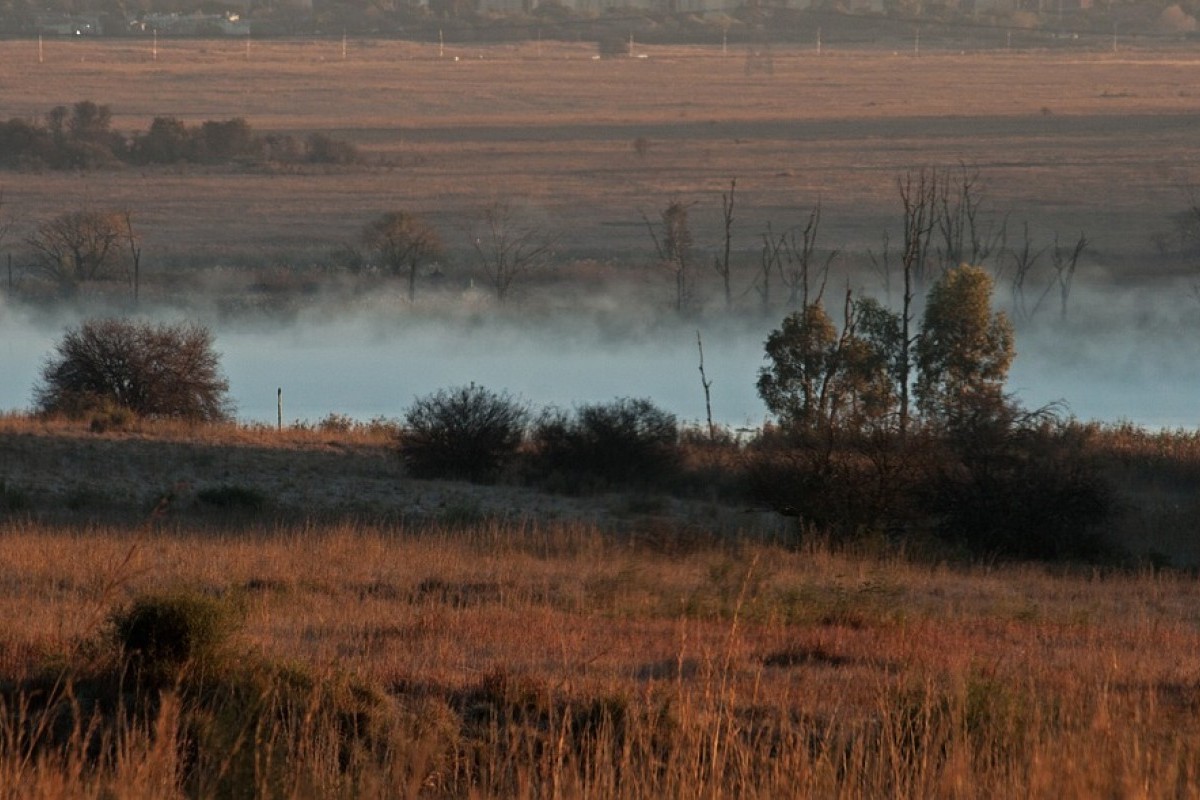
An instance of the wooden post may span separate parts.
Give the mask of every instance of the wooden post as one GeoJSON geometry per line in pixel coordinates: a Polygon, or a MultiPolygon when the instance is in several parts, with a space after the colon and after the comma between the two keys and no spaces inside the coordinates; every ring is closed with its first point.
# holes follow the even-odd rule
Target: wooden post
{"type": "Polygon", "coordinates": [[[280,386],[277,390],[277,427],[279,431],[282,431],[282,412],[283,408],[282,393],[282,389],[280,386]]]}

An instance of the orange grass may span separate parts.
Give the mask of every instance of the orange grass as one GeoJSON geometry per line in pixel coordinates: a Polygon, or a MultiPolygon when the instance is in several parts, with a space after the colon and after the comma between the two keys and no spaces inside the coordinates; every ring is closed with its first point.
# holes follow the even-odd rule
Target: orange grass
{"type": "MultiPolygon", "coordinates": [[[[345,525],[201,532],[60,528],[9,522],[0,527],[0,605],[4,675],[19,679],[98,634],[105,612],[139,593],[183,587],[234,600],[246,613],[240,645],[266,659],[302,664],[319,675],[339,670],[424,709],[417,718],[457,728],[409,795],[444,796],[820,796],[981,797],[1192,796],[1196,791],[1200,730],[1195,723],[1200,636],[1195,627],[1200,591],[1190,579],[1165,575],[1056,574],[1039,567],[951,568],[810,548],[797,552],[744,544],[672,555],[626,546],[582,525],[483,525],[463,531],[345,525]],[[519,718],[500,719],[500,729],[473,728],[454,698],[485,690],[524,696],[548,713],[549,731],[519,718]],[[619,698],[631,715],[623,722],[607,721],[587,743],[564,743],[565,707],[582,708],[597,698],[619,698]],[[673,723],[665,731],[645,715],[665,707],[673,723]]],[[[22,767],[11,742],[0,748],[0,777],[17,778],[51,796],[95,796],[127,775],[172,775],[174,752],[147,730],[127,730],[124,758],[96,772],[80,754],[44,754],[22,767]]],[[[413,742],[397,749],[361,783],[366,796],[388,796],[417,756],[413,742]]],[[[297,769],[316,770],[316,755],[292,754],[297,769]]],[[[136,780],[123,796],[147,796],[136,780]]],[[[170,703],[156,724],[170,729],[170,703]]]]}

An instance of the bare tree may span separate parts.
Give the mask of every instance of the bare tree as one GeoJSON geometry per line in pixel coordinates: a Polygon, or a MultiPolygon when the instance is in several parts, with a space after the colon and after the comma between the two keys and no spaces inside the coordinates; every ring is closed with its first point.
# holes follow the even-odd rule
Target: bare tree
{"type": "Polygon", "coordinates": [[[130,254],[132,271],[131,278],[134,302],[138,302],[140,289],[140,263],[142,251],[141,242],[141,237],[135,233],[133,225],[132,212],[126,209],[122,215],[124,223],[124,231],[130,254]]]}
{"type": "Polygon", "coordinates": [[[711,442],[715,439],[715,428],[712,415],[711,398],[710,390],[713,382],[707,377],[704,365],[703,345],[700,332],[698,329],[696,333],[699,356],[699,370],[705,399],[708,435],[711,442]]]}
{"type": "Polygon", "coordinates": [[[1027,319],[1034,314],[1045,295],[1044,291],[1031,310],[1026,299],[1026,286],[1030,279],[1038,262],[1045,253],[1047,248],[1034,248],[1027,221],[1023,225],[1023,238],[1021,247],[1012,252],[1014,267],[1011,284],[1014,315],[1027,319]]]}
{"type": "Polygon", "coordinates": [[[868,254],[874,270],[883,282],[885,298],[889,304],[891,300],[891,266],[890,235],[885,229],[881,235],[882,243],[882,249],[879,255],[869,249],[868,254]]]}
{"type": "Polygon", "coordinates": [[[784,236],[776,237],[769,222],[767,229],[762,235],[762,243],[759,276],[760,280],[755,280],[755,288],[759,295],[763,312],[769,312],[771,303],[771,286],[772,274],[781,269],[780,265],[784,243],[784,236]]]}
{"type": "Polygon", "coordinates": [[[1085,235],[1081,233],[1075,243],[1069,247],[1060,246],[1057,234],[1051,256],[1060,295],[1060,313],[1063,320],[1067,318],[1069,296],[1078,260],[1088,245],[1085,235]]]}
{"type": "Polygon", "coordinates": [[[728,193],[722,193],[723,225],[723,248],[722,257],[714,261],[714,268],[723,281],[723,285],[726,311],[732,311],[731,271],[730,260],[735,201],[736,179],[730,181],[730,188],[728,193]]]}
{"type": "Polygon", "coordinates": [[[548,264],[553,253],[554,242],[539,225],[522,220],[508,201],[497,200],[484,209],[478,234],[472,239],[480,271],[495,293],[496,299],[503,304],[509,298],[515,283],[533,271],[543,268],[548,264]]]}
{"type": "Polygon", "coordinates": [[[361,236],[365,246],[376,253],[386,268],[396,275],[406,275],[409,302],[414,301],[417,274],[423,264],[441,257],[444,251],[442,241],[436,230],[421,218],[406,211],[396,211],[383,214],[366,225],[361,236]]]}
{"type": "Polygon", "coordinates": [[[1006,220],[993,227],[984,217],[984,199],[978,170],[960,163],[958,176],[955,180],[949,171],[934,177],[937,205],[938,257],[943,270],[951,269],[963,263],[982,266],[995,250],[1002,248],[1006,237],[1006,220]]]}
{"type": "Polygon", "coordinates": [[[1200,193],[1194,185],[1187,184],[1181,187],[1186,197],[1187,206],[1185,210],[1176,215],[1176,222],[1180,248],[1185,254],[1194,254],[1197,246],[1200,242],[1200,193]]]}
{"type": "Polygon", "coordinates": [[[42,224],[26,241],[32,252],[32,266],[36,272],[58,284],[62,292],[72,292],[83,282],[110,278],[116,273],[121,260],[121,246],[124,236],[124,222],[121,213],[77,210],[62,214],[42,224]]]}
{"type": "MultiPolygon", "coordinates": [[[[0,187],[0,251],[2,251],[5,242],[11,232],[14,225],[14,221],[11,214],[9,213],[8,204],[5,197],[4,190],[0,187]]],[[[13,287],[12,262],[12,255],[7,253],[8,283],[8,287],[10,291],[13,287]]]]}
{"type": "Polygon", "coordinates": [[[670,272],[674,278],[676,311],[681,313],[690,307],[693,293],[691,255],[693,241],[688,218],[690,205],[674,197],[660,214],[661,234],[657,233],[654,224],[643,214],[643,220],[654,243],[660,261],[670,272]]]}
{"type": "Polygon", "coordinates": [[[821,301],[832,264],[839,254],[837,249],[829,251],[821,264],[817,266],[815,257],[816,243],[821,223],[821,206],[819,202],[811,210],[803,228],[794,228],[783,237],[783,258],[779,263],[781,281],[789,290],[788,306],[793,307],[806,307],[811,303],[821,301]],[[811,283],[814,278],[820,279],[816,297],[811,297],[811,283]]]}
{"type": "MultiPolygon", "coordinates": [[[[913,350],[918,336],[914,331],[914,300],[917,290],[924,285],[931,254],[933,234],[938,228],[944,195],[940,188],[944,177],[935,169],[920,168],[896,179],[903,210],[903,235],[898,265],[903,284],[899,322],[900,327],[897,362],[899,402],[898,429],[902,440],[907,434],[910,416],[913,350]]],[[[890,236],[884,231],[882,255],[869,254],[876,270],[882,275],[889,298],[892,278],[892,254],[890,236]]]]}
{"type": "Polygon", "coordinates": [[[0,248],[2,248],[5,241],[13,229],[14,221],[10,213],[9,205],[4,192],[3,188],[0,188],[0,248]]]}

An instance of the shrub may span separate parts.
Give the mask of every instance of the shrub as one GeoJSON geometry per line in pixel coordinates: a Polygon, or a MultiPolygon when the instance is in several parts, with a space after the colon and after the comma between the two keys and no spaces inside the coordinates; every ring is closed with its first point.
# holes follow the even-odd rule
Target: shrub
{"type": "Polygon", "coordinates": [[[598,53],[601,58],[611,58],[629,56],[629,45],[628,41],[624,36],[616,35],[608,35],[597,40],[597,47],[598,53]]]}
{"type": "Polygon", "coordinates": [[[228,605],[216,599],[190,592],[175,592],[166,594],[149,594],[138,597],[126,608],[115,611],[111,617],[114,639],[124,656],[129,659],[136,675],[143,680],[153,683],[174,681],[187,665],[213,665],[218,661],[235,627],[235,615],[228,605]]]}
{"type": "Polygon", "coordinates": [[[1074,423],[1064,423],[1035,414],[1019,418],[981,419],[952,431],[944,442],[949,453],[933,462],[939,465],[928,481],[926,507],[935,515],[938,532],[945,539],[987,556],[1045,559],[1093,559],[1106,555],[1106,546],[1098,527],[1113,510],[1114,489],[1103,479],[1098,461],[1088,446],[1092,430],[1074,423]]]}
{"type": "Polygon", "coordinates": [[[561,474],[590,477],[605,483],[619,485],[662,481],[675,475],[679,466],[678,429],[675,417],[656,406],[648,399],[620,398],[608,403],[580,406],[571,416],[557,409],[544,413],[536,424],[533,436],[536,465],[546,475],[561,474]]]}
{"type": "MultiPolygon", "coordinates": [[[[430,785],[453,772],[452,757],[459,739],[460,719],[443,700],[423,692],[400,697],[335,669],[313,670],[297,664],[277,663],[225,643],[233,617],[225,603],[187,592],[142,597],[110,614],[112,640],[126,658],[107,658],[107,648],[83,647],[81,657],[0,682],[0,725],[8,743],[18,742],[33,769],[10,769],[6,785],[41,786],[36,765],[69,759],[87,774],[91,796],[116,797],[134,794],[157,797],[332,797],[383,796],[383,787],[430,785]],[[129,773],[118,765],[126,753],[136,753],[138,772],[130,785],[129,773]],[[149,642],[187,642],[187,647],[162,647],[149,642]]],[[[62,795],[60,778],[53,795],[62,795]]]]}
{"type": "Polygon", "coordinates": [[[220,373],[217,354],[212,350],[212,336],[206,328],[195,324],[159,325],[112,319],[86,321],[79,328],[68,330],[43,368],[41,384],[35,388],[35,403],[44,414],[64,414],[77,418],[91,410],[113,404],[142,416],[183,418],[204,421],[228,419],[232,409],[226,397],[228,383],[220,373]]]}
{"type": "Polygon", "coordinates": [[[873,463],[860,454],[847,451],[832,453],[809,446],[760,446],[747,456],[745,466],[749,494],[753,499],[786,516],[796,517],[802,524],[802,531],[818,531],[840,541],[895,525],[898,521],[888,503],[895,493],[892,487],[881,481],[873,463]]]}
{"type": "Polygon", "coordinates": [[[405,416],[405,425],[400,437],[400,453],[410,473],[416,477],[462,479],[478,482],[493,481],[515,454],[524,437],[528,414],[525,407],[506,393],[496,393],[472,384],[468,386],[442,390],[416,400],[405,416]]]}

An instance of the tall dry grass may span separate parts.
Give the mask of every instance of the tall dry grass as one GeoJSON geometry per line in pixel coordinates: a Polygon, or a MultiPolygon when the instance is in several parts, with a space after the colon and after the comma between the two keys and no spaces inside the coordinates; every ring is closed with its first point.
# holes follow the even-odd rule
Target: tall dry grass
{"type": "Polygon", "coordinates": [[[841,552],[818,546],[788,551],[743,539],[679,549],[621,540],[583,524],[483,524],[455,529],[358,525],[145,530],[8,522],[0,526],[0,669],[5,707],[0,733],[0,786],[20,787],[20,796],[210,796],[215,790],[247,796],[610,797],[996,797],[1192,796],[1198,792],[1200,638],[1193,624],[1200,591],[1186,576],[1150,571],[1136,574],[1023,566],[977,567],[914,563],[895,553],[841,552]],[[64,698],[82,695],[114,658],[102,642],[107,615],[141,594],[180,588],[229,601],[245,619],[232,660],[219,674],[188,678],[149,705],[124,697],[134,713],[88,714],[64,698]],[[246,703],[245,685],[279,713],[266,717],[233,717],[246,703]],[[224,739],[202,738],[202,721],[242,719],[224,739]]]}

